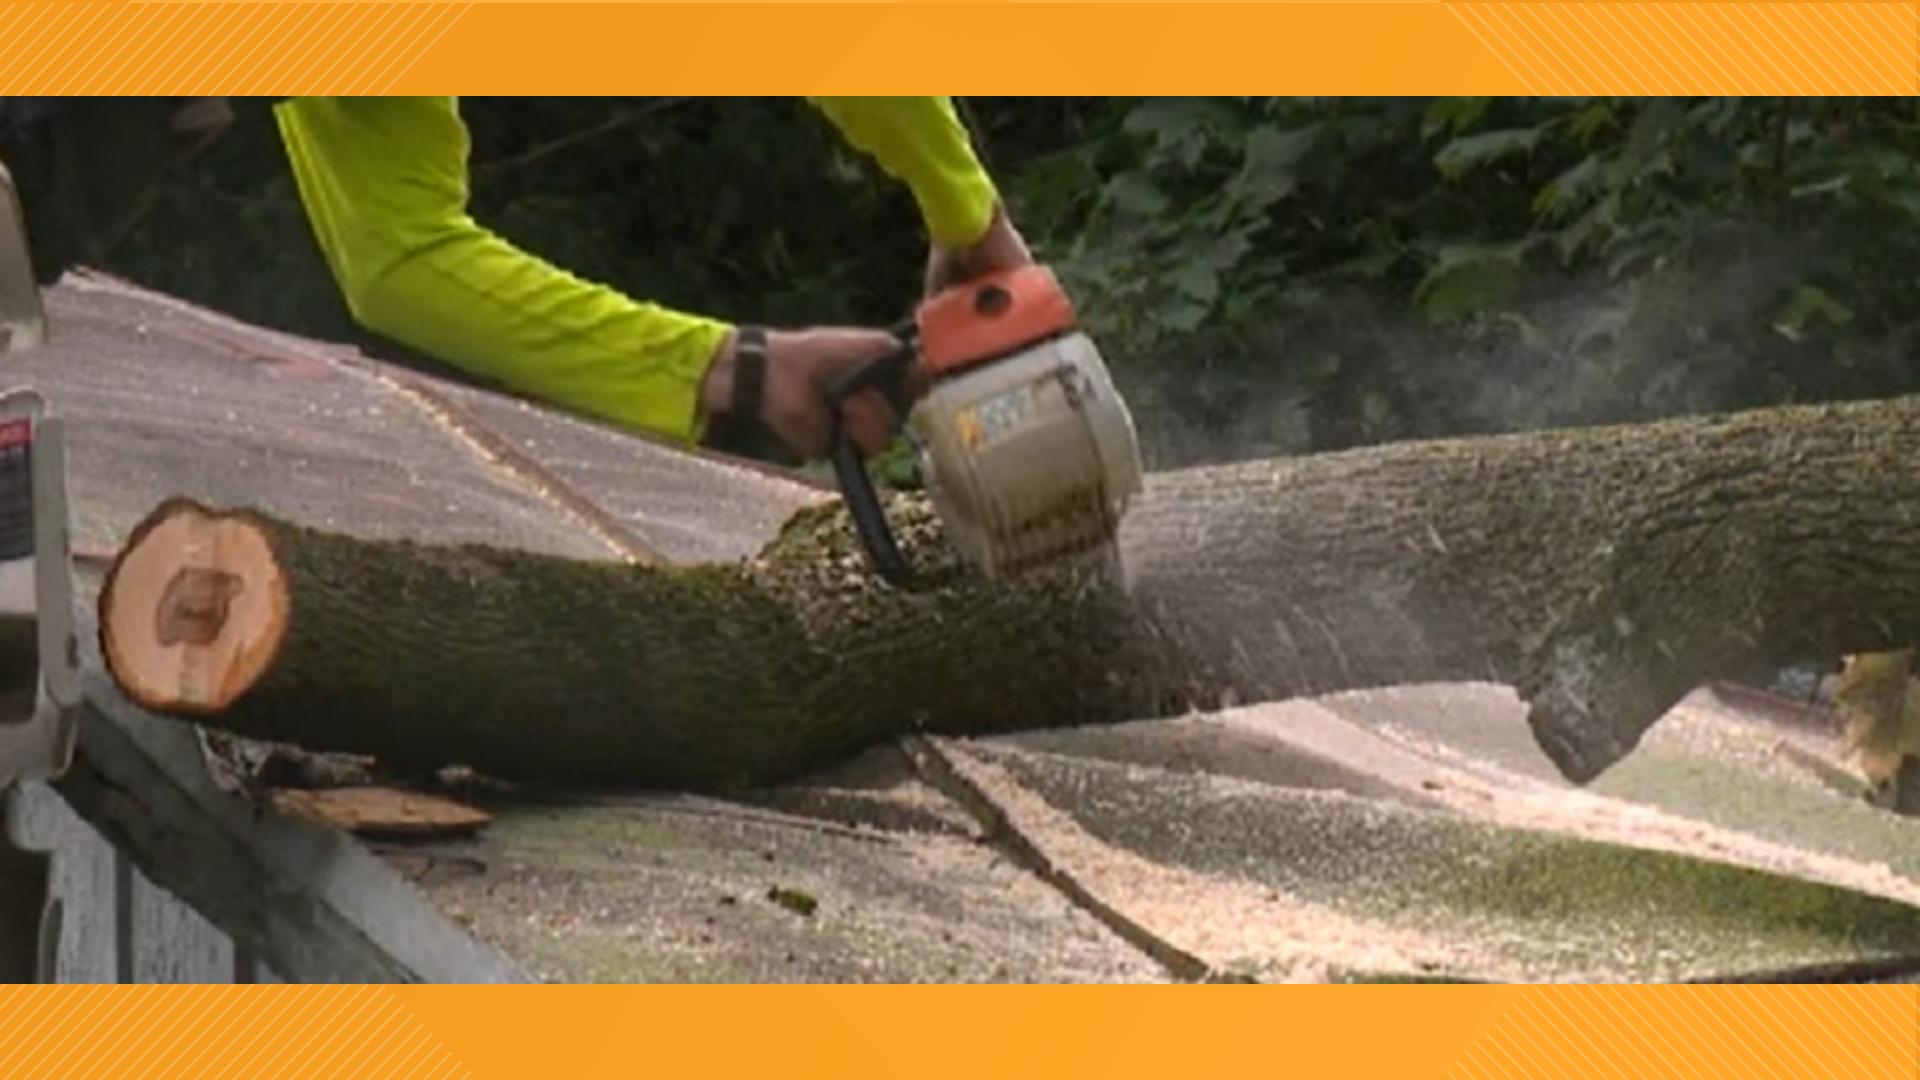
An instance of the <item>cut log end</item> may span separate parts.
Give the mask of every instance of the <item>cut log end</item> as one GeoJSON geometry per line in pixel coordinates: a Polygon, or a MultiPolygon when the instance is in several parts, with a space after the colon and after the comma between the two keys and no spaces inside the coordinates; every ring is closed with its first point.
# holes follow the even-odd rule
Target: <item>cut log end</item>
{"type": "Polygon", "coordinates": [[[288,584],[264,529],[244,514],[218,512],[188,501],[174,500],[160,507],[137,527],[108,573],[100,599],[100,634],[103,657],[115,681],[136,703],[156,711],[206,713],[224,709],[246,692],[270,666],[286,634],[290,612],[288,584]]]}

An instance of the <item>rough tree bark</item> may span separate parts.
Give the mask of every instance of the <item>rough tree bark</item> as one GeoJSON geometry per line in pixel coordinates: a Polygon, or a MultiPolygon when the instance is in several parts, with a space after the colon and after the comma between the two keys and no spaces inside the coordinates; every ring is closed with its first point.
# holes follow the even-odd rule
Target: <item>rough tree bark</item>
{"type": "Polygon", "coordinates": [[[889,590],[868,576],[837,504],[800,513],[760,557],[745,564],[663,568],[591,563],[480,548],[433,548],[328,535],[243,510],[227,516],[177,500],[158,508],[117,559],[100,602],[103,651],[120,686],[144,706],[250,735],[427,766],[459,761],[504,777],[713,787],[773,780],[906,730],[964,733],[1145,718],[1225,703],[1412,682],[1482,680],[1512,685],[1528,702],[1536,739],[1568,778],[1588,781],[1632,749],[1647,726],[1698,684],[1919,641],[1920,397],[1893,401],[1776,409],[1650,424],[1420,443],[1156,474],[1122,533],[1118,573],[1105,563],[1055,569],[1009,584],[984,584],[952,561],[918,503],[895,505],[925,576],[912,590],[889,590]],[[169,521],[191,542],[155,543],[169,521]],[[223,539],[235,525],[265,544],[223,539]]]}

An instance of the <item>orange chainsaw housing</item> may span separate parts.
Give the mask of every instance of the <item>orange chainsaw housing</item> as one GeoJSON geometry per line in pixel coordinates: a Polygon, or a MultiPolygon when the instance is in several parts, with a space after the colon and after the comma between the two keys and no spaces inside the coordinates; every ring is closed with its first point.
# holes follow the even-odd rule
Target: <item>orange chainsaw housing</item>
{"type": "Polygon", "coordinates": [[[1051,269],[1035,264],[992,273],[950,288],[924,301],[914,312],[920,355],[931,378],[938,379],[1072,329],[1076,322],[1076,310],[1051,269]]]}

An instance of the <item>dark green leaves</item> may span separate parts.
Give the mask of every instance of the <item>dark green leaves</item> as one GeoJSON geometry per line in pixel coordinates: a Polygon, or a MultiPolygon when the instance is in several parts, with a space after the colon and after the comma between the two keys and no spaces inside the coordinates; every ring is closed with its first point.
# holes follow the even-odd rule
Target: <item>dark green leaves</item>
{"type": "Polygon", "coordinates": [[[1494,307],[1509,295],[1520,273],[1525,244],[1501,245],[1454,245],[1443,248],[1433,266],[1415,288],[1415,300],[1429,318],[1439,321],[1454,319],[1494,307]]]}
{"type": "Polygon", "coordinates": [[[1420,132],[1422,139],[1438,134],[1456,134],[1473,127],[1486,112],[1492,99],[1485,97],[1451,97],[1435,99],[1426,111],[1422,121],[1420,132]]]}
{"type": "Polygon", "coordinates": [[[1497,130],[1456,138],[1445,145],[1434,158],[1434,166],[1443,178],[1454,181],[1473,171],[1516,157],[1525,157],[1539,144],[1545,133],[1545,129],[1536,127],[1497,130]]]}
{"type": "Polygon", "coordinates": [[[1794,341],[1803,340],[1809,332],[1822,324],[1835,328],[1844,326],[1853,320],[1853,312],[1825,290],[1813,285],[1803,285],[1794,289],[1773,320],[1771,327],[1783,336],[1794,341]]]}

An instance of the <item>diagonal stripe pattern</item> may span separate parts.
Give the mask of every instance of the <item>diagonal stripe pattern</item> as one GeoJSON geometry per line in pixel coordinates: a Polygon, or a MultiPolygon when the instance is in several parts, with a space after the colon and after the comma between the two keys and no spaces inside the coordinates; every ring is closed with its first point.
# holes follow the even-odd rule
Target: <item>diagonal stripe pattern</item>
{"type": "Polygon", "coordinates": [[[1902,96],[1920,93],[1920,5],[1905,2],[1831,3],[1481,2],[1449,2],[1446,7],[1528,92],[1536,95],[1630,94],[1745,95],[1749,94],[1902,96]]]}
{"type": "Polygon", "coordinates": [[[0,986],[0,1075],[13,1080],[83,1076],[138,1076],[146,1080],[271,1075],[292,1078],[375,1077],[399,1080],[462,1080],[473,1075],[388,987],[356,985],[186,986],[0,986]]]}
{"type": "Polygon", "coordinates": [[[24,95],[224,94],[235,95],[315,94],[376,95],[387,93],[409,69],[476,5],[467,3],[160,3],[39,2],[0,4],[0,93],[24,95]]]}
{"type": "Polygon", "coordinates": [[[1908,1080],[1920,1074],[1920,988],[1857,986],[1580,986],[1533,987],[1494,1023],[1445,1073],[1449,1080],[1517,1080],[1534,1077],[1573,1080],[1602,1077],[1657,1076],[1695,1080],[1795,1078],[1826,1080],[1908,1080]]]}
{"type": "MultiPolygon", "coordinates": [[[[1455,22],[1511,79],[1512,91],[1531,93],[1906,95],[1920,93],[1920,4],[1912,0],[1818,3],[1757,1],[1708,3],[1637,0],[1442,0],[1443,8],[1419,4],[1359,4],[1367,19],[1423,23],[1427,16],[1455,22]]],[[[0,94],[388,94],[462,22],[476,32],[453,38],[511,43],[529,15],[522,4],[314,2],[100,2],[96,0],[0,1],[0,94]]],[[[1444,82],[1449,59],[1436,56],[1432,69],[1444,82]]]]}

